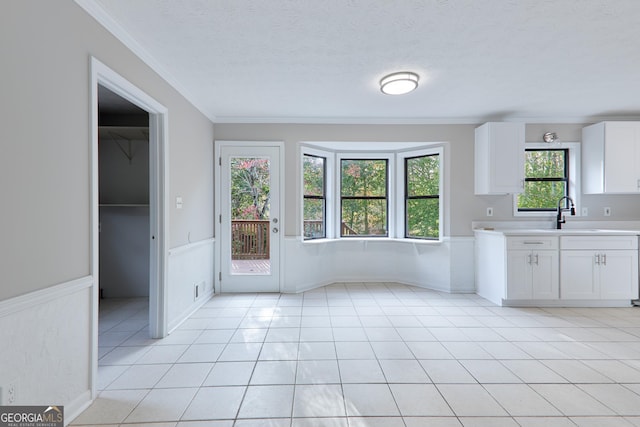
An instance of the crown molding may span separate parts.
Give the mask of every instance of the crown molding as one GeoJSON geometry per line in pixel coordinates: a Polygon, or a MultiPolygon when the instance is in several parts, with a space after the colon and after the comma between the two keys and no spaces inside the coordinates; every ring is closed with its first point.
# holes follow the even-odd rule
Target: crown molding
{"type": "Polygon", "coordinates": [[[155,72],[163,79],[174,89],[190,102],[193,106],[210,120],[215,123],[216,117],[195,95],[191,93],[168,71],[144,48],[116,21],[94,0],[74,0],[80,7],[92,17],[127,48],[132,51],[135,55],[155,72]]]}

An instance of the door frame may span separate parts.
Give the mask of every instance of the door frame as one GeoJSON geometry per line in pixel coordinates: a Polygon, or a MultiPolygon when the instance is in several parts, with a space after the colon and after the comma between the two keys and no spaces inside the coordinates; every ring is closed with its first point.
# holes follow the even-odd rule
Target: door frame
{"type": "Polygon", "coordinates": [[[222,291],[221,276],[222,272],[221,257],[221,191],[221,153],[222,147],[228,147],[232,146],[241,147],[273,147],[278,148],[280,168],[279,173],[279,210],[280,232],[275,235],[279,242],[278,261],[279,270],[278,285],[278,290],[282,293],[283,285],[284,259],[283,255],[285,226],[285,219],[284,202],[285,196],[285,167],[284,142],[280,141],[270,141],[216,140],[214,143],[215,147],[214,154],[214,178],[215,186],[214,203],[215,207],[214,214],[214,230],[215,234],[214,251],[214,281],[217,285],[218,294],[222,291]]]}
{"type": "Polygon", "coordinates": [[[151,239],[150,244],[149,329],[151,338],[161,338],[167,335],[167,276],[168,203],[168,156],[168,109],[116,72],[94,57],[90,57],[90,163],[91,167],[90,208],[91,223],[90,238],[90,273],[93,278],[91,313],[92,322],[91,341],[91,360],[92,368],[90,381],[93,399],[97,394],[99,291],[99,203],[98,146],[98,85],[103,86],[149,113],[149,206],[151,239]]]}

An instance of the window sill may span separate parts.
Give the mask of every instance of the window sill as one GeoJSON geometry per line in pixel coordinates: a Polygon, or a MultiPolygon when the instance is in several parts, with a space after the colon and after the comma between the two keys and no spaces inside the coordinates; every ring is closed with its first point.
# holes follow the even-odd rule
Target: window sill
{"type": "Polygon", "coordinates": [[[404,238],[374,237],[351,237],[349,238],[330,238],[302,240],[302,244],[309,245],[337,242],[360,242],[364,243],[373,242],[379,243],[384,242],[393,242],[423,245],[439,245],[443,243],[443,238],[435,240],[404,238]]]}

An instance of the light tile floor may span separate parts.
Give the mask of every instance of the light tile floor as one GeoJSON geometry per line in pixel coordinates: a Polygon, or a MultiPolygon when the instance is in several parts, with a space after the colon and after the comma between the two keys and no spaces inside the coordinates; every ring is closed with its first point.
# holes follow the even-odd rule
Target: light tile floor
{"type": "Polygon", "coordinates": [[[74,425],[110,425],[246,427],[378,427],[443,427],[640,426],[640,308],[500,308],[475,295],[452,295],[393,283],[379,284],[335,284],[301,294],[237,294],[215,296],[165,340],[148,339],[147,300],[102,300],[100,315],[99,398],[74,421],[74,425]]]}

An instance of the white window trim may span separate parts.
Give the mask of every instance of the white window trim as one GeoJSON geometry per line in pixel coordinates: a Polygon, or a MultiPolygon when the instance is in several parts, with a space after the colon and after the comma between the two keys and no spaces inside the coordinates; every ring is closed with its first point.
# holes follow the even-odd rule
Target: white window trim
{"type": "Polygon", "coordinates": [[[304,142],[300,143],[298,168],[299,178],[298,182],[299,208],[299,231],[302,242],[306,244],[312,244],[328,240],[375,240],[382,241],[386,240],[403,241],[424,244],[440,244],[445,238],[444,233],[448,217],[445,211],[449,197],[447,183],[449,166],[446,142],[409,143],[416,148],[404,147],[396,150],[388,149],[399,143],[378,143],[377,147],[384,149],[368,151],[336,150],[336,142],[332,142],[326,149],[317,144],[328,144],[321,142],[304,142]],[[340,233],[340,163],[340,159],[388,159],[388,174],[387,193],[389,209],[388,214],[388,237],[363,237],[341,238],[340,233]],[[405,228],[404,223],[404,159],[408,157],[414,157],[438,153],[440,170],[439,215],[439,239],[431,239],[409,238],[404,237],[405,228]],[[303,160],[305,154],[326,157],[326,187],[325,192],[326,211],[325,215],[326,239],[304,239],[304,175],[302,171],[303,160]]]}
{"type": "MultiPolygon", "coordinates": [[[[581,216],[580,207],[581,183],[580,184],[581,172],[580,152],[581,144],[578,142],[562,142],[558,144],[539,143],[527,142],[524,149],[568,149],[569,173],[569,184],[568,193],[574,202],[576,209],[576,216],[581,216]]],[[[518,211],[517,200],[517,194],[513,194],[513,213],[514,217],[554,217],[557,212],[522,212],[518,211]]]]}
{"type": "Polygon", "coordinates": [[[304,239],[304,174],[302,168],[304,157],[306,155],[318,156],[325,158],[325,213],[325,239],[330,239],[335,238],[334,229],[335,229],[334,210],[332,207],[334,204],[335,152],[322,150],[302,145],[300,152],[299,166],[300,170],[300,202],[299,206],[300,220],[300,235],[303,240],[308,242],[312,241],[323,240],[322,238],[316,239],[304,239]]]}
{"type": "Polygon", "coordinates": [[[334,235],[338,238],[343,238],[340,233],[341,217],[341,161],[344,159],[367,160],[387,160],[387,164],[388,168],[387,173],[387,236],[365,236],[368,238],[374,238],[378,239],[391,238],[397,236],[396,231],[396,213],[394,207],[397,206],[397,197],[396,192],[392,190],[392,185],[395,175],[395,153],[375,152],[336,152],[335,195],[336,193],[334,210],[336,220],[334,224],[334,235]]]}
{"type": "Polygon", "coordinates": [[[443,168],[444,146],[402,152],[396,153],[397,163],[396,186],[396,194],[398,201],[396,205],[397,213],[397,217],[396,230],[398,231],[397,238],[403,238],[411,240],[418,240],[437,241],[442,239],[443,233],[443,229],[444,194],[444,177],[443,168]],[[438,239],[423,239],[405,236],[406,225],[405,222],[405,181],[405,159],[438,154],[439,166],[439,226],[438,239]]]}

